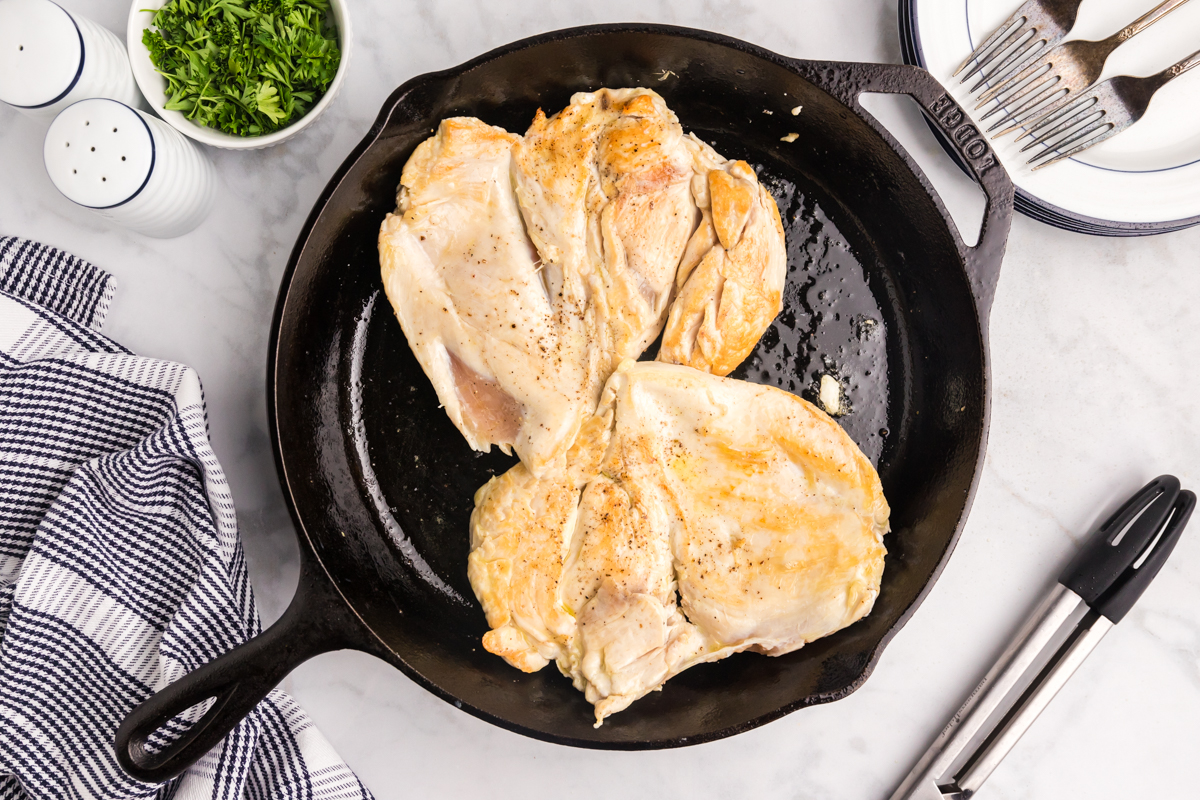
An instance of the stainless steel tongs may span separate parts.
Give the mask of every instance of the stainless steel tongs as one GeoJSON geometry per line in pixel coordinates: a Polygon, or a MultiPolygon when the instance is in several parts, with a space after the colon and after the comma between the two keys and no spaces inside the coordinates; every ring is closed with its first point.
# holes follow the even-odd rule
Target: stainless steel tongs
{"type": "Polygon", "coordinates": [[[1018,634],[893,795],[890,800],[969,800],[1111,627],[1122,619],[1158,572],[1173,549],[1196,504],[1196,494],[1182,490],[1174,476],[1162,476],[1149,483],[1121,507],[1100,528],[1023,625],[1018,634]]]}

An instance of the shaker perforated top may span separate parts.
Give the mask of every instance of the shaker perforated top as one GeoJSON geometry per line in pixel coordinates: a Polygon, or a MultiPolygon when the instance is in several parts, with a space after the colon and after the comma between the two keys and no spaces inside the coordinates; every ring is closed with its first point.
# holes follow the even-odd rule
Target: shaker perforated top
{"type": "Polygon", "coordinates": [[[84,53],[81,35],[75,23],[65,10],[49,0],[0,0],[0,101],[27,108],[47,105],[58,100],[71,89],[82,69],[84,53]]]}
{"type": "Polygon", "coordinates": [[[106,208],[118,205],[136,196],[148,180],[154,162],[155,148],[149,127],[137,112],[122,103],[102,98],[93,98],[73,104],[58,115],[47,132],[44,147],[45,165],[51,179],[60,192],[75,203],[92,208],[106,208]]]}

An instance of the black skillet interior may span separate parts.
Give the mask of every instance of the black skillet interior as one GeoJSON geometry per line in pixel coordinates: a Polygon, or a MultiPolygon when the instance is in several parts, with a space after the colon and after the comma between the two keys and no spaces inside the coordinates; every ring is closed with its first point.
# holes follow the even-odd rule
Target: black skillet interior
{"type": "MultiPolygon", "coordinates": [[[[850,107],[861,90],[911,93],[953,133],[958,120],[927,73],[903,66],[795,62],[725,36],[676,28],[640,25],[575,29],[520,42],[452,70],[414,79],[393,94],[371,133],[325,190],[294,252],[277,308],[271,407],[283,483],[300,531],[307,567],[294,607],[277,626],[279,642],[315,641],[277,656],[285,670],[314,653],[347,645],[374,652],[447,700],[496,724],[549,741],[599,748],[644,749],[685,745],[731,735],[807,705],[840,699],[863,683],[885,644],[928,591],[953,547],[971,497],[987,429],[986,313],[1011,215],[1011,185],[972,129],[957,139],[977,167],[990,203],[979,248],[965,249],[920,171],[892,140],[850,107]],[[839,421],[877,465],[893,512],[881,594],[867,619],[782,658],[745,654],[693,668],[595,730],[589,704],[553,666],[526,676],[481,649],[486,620],[467,583],[468,523],[474,490],[515,463],[513,457],[472,452],[443,413],[380,289],[376,237],[381,220],[393,207],[402,167],[415,146],[446,116],[470,115],[521,133],[539,107],[553,114],[575,93],[600,87],[649,86],[661,93],[682,123],[725,155],[749,161],[777,198],[788,234],[789,272],[783,312],[735,377],[775,385],[812,399],[820,372],[837,375],[845,386],[852,410],[839,421]],[[310,631],[316,618],[327,620],[320,634],[310,631]]],[[[266,644],[252,658],[270,659],[266,644]]]]}

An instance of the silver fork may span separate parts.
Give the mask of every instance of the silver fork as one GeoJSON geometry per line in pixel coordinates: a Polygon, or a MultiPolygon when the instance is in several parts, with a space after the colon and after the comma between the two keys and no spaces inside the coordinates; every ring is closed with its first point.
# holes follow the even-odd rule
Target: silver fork
{"type": "Polygon", "coordinates": [[[1058,102],[1033,124],[1023,138],[1034,137],[1032,141],[1020,149],[1022,153],[1041,144],[1046,148],[1027,161],[1036,170],[1067,158],[1093,146],[1128,128],[1144,115],[1154,94],[1170,81],[1200,65],[1200,50],[1162,71],[1146,77],[1117,76],[1092,87],[1073,99],[1068,97],[1058,102]]]}
{"type": "Polygon", "coordinates": [[[983,93],[976,108],[981,108],[995,98],[997,106],[980,117],[981,122],[999,113],[1003,113],[1002,118],[988,129],[989,133],[1003,127],[996,137],[1003,136],[1043,113],[1050,103],[1084,90],[1098,79],[1109,56],[1116,48],[1181,6],[1189,0],[1166,0],[1108,38],[1096,41],[1076,40],[1061,44],[1028,63],[1018,73],[983,93]]]}
{"type": "Polygon", "coordinates": [[[982,77],[970,91],[974,92],[990,80],[1004,80],[1029,59],[1058,43],[1074,25],[1082,0],[1027,0],[1016,12],[973,51],[951,77],[957,76],[974,61],[976,67],[961,78],[961,84],[978,74],[982,77]]]}

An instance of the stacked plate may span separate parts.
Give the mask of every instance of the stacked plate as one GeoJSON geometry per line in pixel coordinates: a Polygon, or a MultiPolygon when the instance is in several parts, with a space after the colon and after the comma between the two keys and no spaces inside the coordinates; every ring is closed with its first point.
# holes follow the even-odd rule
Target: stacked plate
{"type": "MultiPolygon", "coordinates": [[[[1013,135],[992,142],[1017,187],[1015,203],[1018,212],[1060,228],[1094,235],[1133,236],[1169,232],[1200,224],[1200,69],[1171,82],[1157,93],[1145,117],[1127,131],[1070,159],[1034,172],[1025,163],[1033,151],[1021,154],[1013,135]]],[[[990,106],[977,110],[969,90],[976,80],[964,84],[951,75],[973,49],[1014,12],[1022,0],[899,0],[899,26],[905,62],[923,67],[937,77],[985,131],[997,118],[978,123],[990,106]]],[[[1157,72],[1194,52],[1200,40],[1200,3],[1190,3],[1118,48],[1109,59],[1101,80],[1120,74],[1145,75],[1157,72]]],[[[1154,0],[1084,0],[1069,39],[1102,39],[1150,10],[1154,0]]]]}

